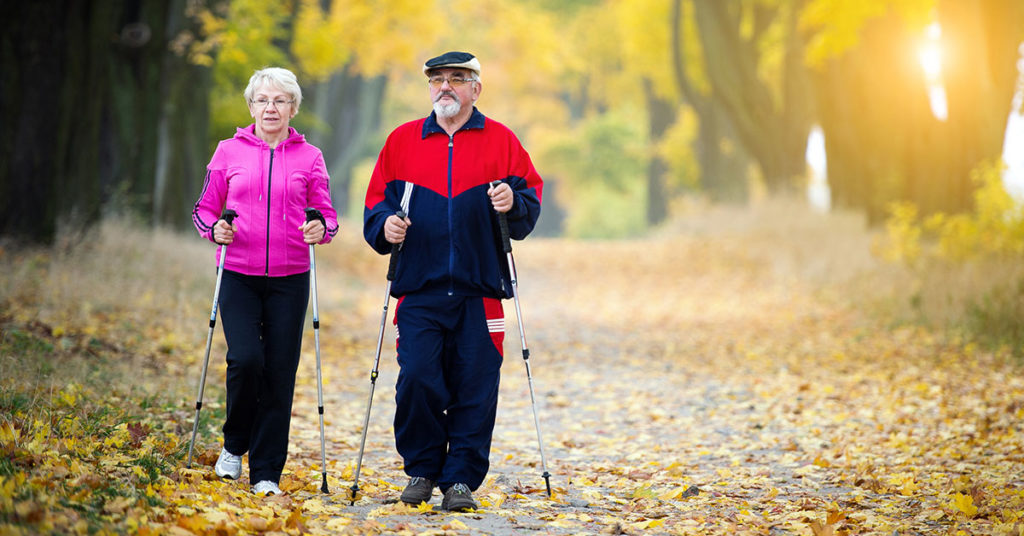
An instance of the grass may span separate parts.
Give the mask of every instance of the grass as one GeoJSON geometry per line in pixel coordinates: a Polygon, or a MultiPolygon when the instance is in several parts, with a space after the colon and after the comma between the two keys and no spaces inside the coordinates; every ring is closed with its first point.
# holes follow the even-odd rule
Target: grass
{"type": "MultiPolygon", "coordinates": [[[[34,488],[20,487],[9,508],[0,496],[0,522],[27,528],[47,516],[79,516],[93,533],[112,526],[123,532],[129,530],[104,512],[104,501],[121,496],[154,506],[157,500],[144,492],[148,485],[166,481],[184,461],[191,432],[197,374],[201,363],[214,279],[212,245],[191,234],[148,229],[131,221],[116,218],[84,234],[62,233],[63,241],[50,248],[0,249],[0,487],[27,473],[34,488]],[[50,510],[15,509],[17,500],[29,498],[50,510]],[[80,471],[52,479],[44,471],[80,471]],[[100,466],[100,460],[117,460],[114,465],[100,466]]],[[[674,263],[681,272],[694,263],[720,262],[711,268],[733,269],[737,263],[770,273],[776,280],[813,286],[823,298],[861,308],[892,323],[915,322],[945,326],[950,335],[994,333],[990,344],[1020,344],[1024,271],[1015,260],[917,271],[881,262],[871,252],[880,232],[867,228],[860,215],[838,211],[825,215],[808,210],[799,199],[770,199],[743,210],[686,202],[677,206],[672,220],[640,239],[662,244],[660,258],[605,255],[610,263],[593,269],[619,270],[636,278],[658,277],[657,264],[674,263]],[[709,259],[691,258],[671,248],[673,236],[694,237],[716,249],[709,259]]],[[[332,246],[318,250],[321,308],[345,312],[329,321],[336,342],[346,333],[377,325],[387,259],[373,253],[362,241],[357,223],[344,222],[342,233],[332,246]]],[[[559,270],[565,256],[590,254],[594,249],[636,251],[619,240],[578,241],[551,239],[559,253],[543,265],[530,262],[531,248],[516,249],[528,270],[559,270]]],[[[215,373],[209,378],[200,423],[200,444],[218,444],[217,429],[224,411],[222,383],[215,373]]],[[[662,295],[639,296],[652,325],[668,314],[678,314],[662,295]]],[[[725,304],[710,303],[706,310],[692,312],[710,323],[725,304]]],[[[629,289],[608,288],[605,297],[635,301],[629,289]]],[[[577,308],[600,312],[605,305],[589,296],[577,308]]],[[[545,302],[530,302],[530,308],[563,306],[552,297],[545,302]]],[[[217,333],[213,355],[223,355],[222,337],[217,333]]],[[[357,352],[341,352],[339,359],[366,358],[357,352]]],[[[699,253],[709,249],[692,245],[687,251],[699,253]]],[[[618,320],[620,311],[609,311],[618,320]]]]}
{"type": "Polygon", "coordinates": [[[655,236],[666,239],[679,234],[702,236],[715,243],[727,243],[779,278],[798,280],[815,288],[822,297],[844,303],[892,326],[921,325],[934,330],[952,340],[970,341],[994,349],[1002,347],[1024,356],[1024,262],[1014,257],[987,257],[959,263],[933,262],[911,266],[885,262],[877,253],[887,238],[884,229],[869,228],[861,214],[839,210],[824,214],[809,210],[802,199],[775,198],[755,202],[746,210],[685,201],[674,207],[675,217],[654,232],[655,236]]]}

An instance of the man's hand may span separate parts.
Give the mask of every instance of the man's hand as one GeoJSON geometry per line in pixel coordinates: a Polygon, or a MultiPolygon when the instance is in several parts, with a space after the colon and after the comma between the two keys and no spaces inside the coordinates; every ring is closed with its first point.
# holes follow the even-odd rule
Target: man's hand
{"type": "Polygon", "coordinates": [[[233,224],[229,224],[224,219],[220,219],[215,223],[213,230],[214,241],[219,244],[228,245],[232,243],[234,233],[237,232],[237,227],[233,224]]]}
{"type": "Polygon", "coordinates": [[[389,243],[396,244],[402,243],[405,239],[407,229],[412,223],[408,217],[402,219],[395,215],[391,215],[386,220],[384,226],[384,234],[385,238],[389,243]]]}
{"type": "Polygon", "coordinates": [[[500,213],[506,213],[512,209],[514,201],[514,195],[510,186],[505,183],[499,183],[497,186],[491,185],[487,191],[487,193],[490,197],[493,208],[500,213]]]}

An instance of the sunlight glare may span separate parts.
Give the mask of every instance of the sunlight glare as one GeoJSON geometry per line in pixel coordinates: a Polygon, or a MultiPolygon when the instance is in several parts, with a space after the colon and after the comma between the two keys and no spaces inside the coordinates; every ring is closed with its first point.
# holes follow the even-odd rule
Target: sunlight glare
{"type": "Polygon", "coordinates": [[[919,52],[919,60],[927,78],[930,82],[938,80],[941,74],[941,51],[937,43],[930,43],[923,46],[919,52]]]}
{"type": "Polygon", "coordinates": [[[811,130],[808,137],[805,158],[809,168],[809,175],[806,194],[810,205],[815,209],[822,212],[828,212],[831,207],[831,195],[827,177],[827,156],[825,144],[825,138],[823,130],[819,125],[815,125],[811,130]]]}
{"type": "Polygon", "coordinates": [[[924,72],[927,83],[930,106],[934,116],[941,121],[946,121],[948,117],[947,99],[945,89],[941,79],[942,67],[941,26],[936,22],[932,22],[926,29],[926,41],[918,51],[918,59],[924,72]]]}
{"type": "Polygon", "coordinates": [[[1005,133],[1002,157],[1006,166],[1003,173],[1003,182],[1007,192],[1020,202],[1024,203],[1024,114],[1022,110],[1024,106],[1024,42],[1018,48],[1020,55],[1017,63],[1018,69],[1018,78],[1017,87],[1014,95],[1005,133]]]}

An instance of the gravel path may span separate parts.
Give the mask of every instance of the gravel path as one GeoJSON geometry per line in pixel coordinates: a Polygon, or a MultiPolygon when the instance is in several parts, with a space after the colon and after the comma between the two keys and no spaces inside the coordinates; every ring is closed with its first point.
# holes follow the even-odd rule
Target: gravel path
{"type": "MultiPolygon", "coordinates": [[[[1021,425],[1006,401],[1024,391],[1021,381],[1005,379],[1019,369],[978,353],[968,365],[963,350],[916,331],[885,331],[742,250],[697,237],[646,242],[586,243],[537,240],[517,245],[516,256],[540,419],[555,498],[547,498],[513,307],[506,301],[507,331],[500,404],[488,479],[476,494],[481,510],[457,515],[439,511],[440,497],[435,493],[434,510],[420,511],[394,502],[406,480],[391,437],[395,367],[390,324],[369,429],[359,500],[351,506],[348,496],[366,401],[383,286],[354,298],[350,287],[332,289],[326,278],[321,303],[325,362],[331,495],[321,497],[310,484],[292,493],[313,532],[440,534],[831,534],[840,529],[865,534],[923,534],[956,526],[975,534],[997,533],[994,518],[966,518],[948,505],[960,477],[976,485],[1005,483],[987,495],[992,511],[1021,505],[1011,491],[1024,480],[1019,459],[1021,425]],[[969,447],[956,439],[983,416],[1006,432],[969,447]],[[952,399],[970,410],[951,411],[952,399]],[[987,451],[988,457],[970,456],[975,448],[987,451]],[[343,321],[330,328],[332,316],[343,321]]],[[[313,359],[307,359],[296,405],[290,463],[298,481],[319,481],[313,359]]]]}

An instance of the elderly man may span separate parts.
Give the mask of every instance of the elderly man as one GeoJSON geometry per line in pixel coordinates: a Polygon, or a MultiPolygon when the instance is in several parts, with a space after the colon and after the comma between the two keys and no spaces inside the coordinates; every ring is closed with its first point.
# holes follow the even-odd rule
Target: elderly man
{"type": "Polygon", "coordinates": [[[364,237],[382,255],[390,252],[393,244],[402,244],[391,292],[399,300],[396,309],[398,375],[396,390],[395,440],[410,481],[400,500],[411,505],[430,501],[435,486],[443,492],[442,509],[460,511],[476,508],[472,495],[486,477],[498,397],[500,368],[503,356],[504,320],[501,299],[511,297],[511,281],[501,244],[497,212],[506,213],[511,237],[522,240],[532,231],[541,210],[542,181],[518,139],[505,125],[486,117],[474,107],[482,89],[480,62],[471,53],[448,52],[424,63],[433,110],[430,116],[402,124],[390,134],[376,162],[365,199],[364,237]],[[406,218],[395,215],[402,208],[406,218]]]}

